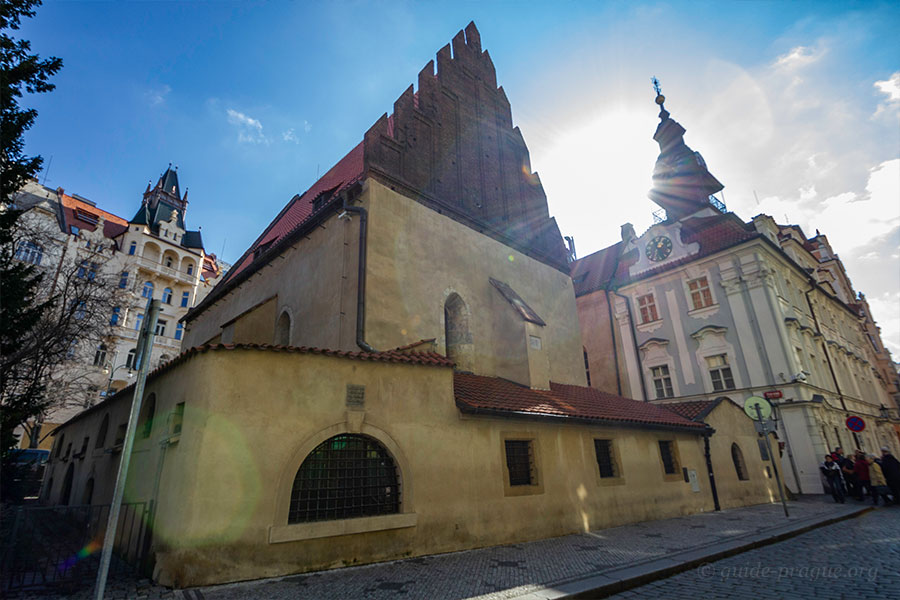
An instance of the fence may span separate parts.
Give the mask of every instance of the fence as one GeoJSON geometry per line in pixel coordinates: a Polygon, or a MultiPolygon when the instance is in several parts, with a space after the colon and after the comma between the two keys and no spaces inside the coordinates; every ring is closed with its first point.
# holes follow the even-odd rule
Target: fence
{"type": "MultiPolygon", "coordinates": [[[[95,579],[111,505],[84,505],[80,506],[15,507],[3,515],[4,527],[0,565],[2,575],[1,592],[34,588],[59,588],[69,590],[92,585],[95,579]]],[[[146,569],[150,537],[149,521],[152,513],[152,502],[123,503],[117,528],[110,576],[140,573],[146,569]]]]}

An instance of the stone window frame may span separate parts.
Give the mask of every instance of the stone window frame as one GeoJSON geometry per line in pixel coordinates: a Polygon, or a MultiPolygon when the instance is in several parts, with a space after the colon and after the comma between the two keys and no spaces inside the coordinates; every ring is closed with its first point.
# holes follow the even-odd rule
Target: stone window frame
{"type": "Polygon", "coordinates": [[[620,446],[618,438],[611,434],[611,432],[598,432],[600,431],[585,436],[585,441],[586,455],[592,457],[593,460],[589,461],[590,468],[594,475],[596,485],[601,487],[623,485],[627,484],[622,465],[620,446]],[[603,477],[600,473],[599,466],[596,455],[596,441],[609,441],[611,458],[615,475],[611,477],[603,477]]]}
{"type": "Polygon", "coordinates": [[[544,494],[544,482],[542,466],[540,440],[535,432],[523,431],[505,431],[500,433],[500,446],[501,468],[503,484],[504,496],[511,497],[544,494]],[[525,485],[510,485],[510,477],[507,465],[506,446],[506,441],[528,441],[530,445],[533,478],[531,484],[525,485]]]}
{"type": "Polygon", "coordinates": [[[652,374],[652,369],[656,367],[664,366],[668,367],[670,380],[673,392],[672,398],[681,396],[681,390],[676,376],[675,359],[667,350],[669,342],[668,340],[654,338],[644,342],[639,348],[641,354],[640,359],[642,374],[648,387],[648,391],[652,389],[655,396],[655,383],[652,374]]]}
{"type": "Polygon", "coordinates": [[[639,321],[636,325],[640,326],[656,324],[662,320],[659,315],[659,308],[654,290],[643,294],[635,293],[634,299],[638,314],[639,321]],[[641,300],[647,298],[651,299],[643,307],[641,304],[641,300]],[[644,308],[647,308],[647,316],[652,318],[645,320],[644,308]]]}
{"type": "Polygon", "coordinates": [[[730,391],[744,388],[743,382],[736,358],[736,352],[734,346],[727,339],[728,328],[712,325],[707,325],[690,335],[698,344],[695,354],[695,359],[702,375],[704,389],[706,393],[715,394],[725,391],[730,391]],[[733,382],[735,387],[716,391],[713,384],[707,359],[719,355],[725,355],[730,368],[733,382]]]}
{"type": "Polygon", "coordinates": [[[678,446],[677,439],[673,438],[658,438],[656,443],[658,455],[660,460],[661,473],[664,481],[670,482],[677,481],[683,481],[684,477],[681,471],[682,463],[678,446]],[[673,473],[666,472],[665,467],[665,462],[663,458],[662,444],[669,444],[670,453],[673,463],[673,473]]]}
{"type": "Polygon", "coordinates": [[[417,523],[414,498],[414,486],[410,476],[411,471],[409,463],[397,442],[385,431],[368,423],[363,422],[357,427],[351,427],[346,420],[320,430],[308,436],[296,446],[283,466],[276,485],[275,503],[272,521],[268,529],[268,544],[274,544],[362,533],[415,527],[417,523]],[[295,476],[306,457],[324,441],[341,434],[360,434],[376,439],[388,452],[395,462],[401,492],[399,513],[375,516],[293,524],[288,523],[291,493],[295,476]]]}
{"type": "Polygon", "coordinates": [[[687,309],[687,316],[694,318],[706,318],[718,312],[719,308],[719,303],[716,289],[710,268],[699,268],[696,266],[690,266],[685,269],[681,281],[687,309]],[[698,307],[695,306],[693,299],[693,294],[702,290],[692,290],[690,285],[702,279],[706,279],[706,288],[703,288],[709,293],[710,304],[698,307]]]}

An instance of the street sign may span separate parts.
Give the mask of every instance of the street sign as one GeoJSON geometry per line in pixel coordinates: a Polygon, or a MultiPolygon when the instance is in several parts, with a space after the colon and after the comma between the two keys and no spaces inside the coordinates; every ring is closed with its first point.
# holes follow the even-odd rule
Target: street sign
{"type": "Polygon", "coordinates": [[[744,402],[744,411],[751,419],[758,420],[763,420],[768,419],[772,412],[772,407],[770,403],[763,398],[756,396],[751,396],[744,402]]]}
{"type": "Polygon", "coordinates": [[[855,416],[851,416],[846,419],[846,425],[849,430],[857,433],[861,432],[865,429],[866,425],[864,421],[861,417],[855,416]]]}
{"type": "Polygon", "coordinates": [[[774,390],[772,391],[768,391],[764,392],[764,398],[768,400],[779,399],[783,397],[782,391],[778,390],[774,390]]]}

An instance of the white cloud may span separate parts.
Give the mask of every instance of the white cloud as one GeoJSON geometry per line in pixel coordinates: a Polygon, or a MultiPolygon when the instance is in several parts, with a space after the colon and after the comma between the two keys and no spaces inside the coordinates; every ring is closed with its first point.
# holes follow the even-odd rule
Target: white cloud
{"type": "Polygon", "coordinates": [[[817,48],[812,48],[808,46],[796,46],[787,53],[776,58],[773,64],[774,67],[784,70],[796,70],[816,62],[822,58],[827,50],[821,45],[817,48]]]}
{"type": "Polygon", "coordinates": [[[306,120],[304,120],[304,132],[308,133],[310,132],[312,127],[310,123],[306,120]]]}
{"type": "Polygon", "coordinates": [[[299,140],[296,135],[294,128],[290,128],[282,132],[282,140],[286,142],[291,142],[299,145],[299,140]]]}
{"type": "Polygon", "coordinates": [[[889,79],[875,82],[874,87],[887,96],[878,106],[873,116],[876,118],[886,113],[893,113],[900,112],[900,71],[894,73],[889,79]]]}
{"type": "Polygon", "coordinates": [[[888,101],[900,101],[900,71],[893,73],[889,80],[877,81],[873,85],[880,91],[888,95],[888,101]]]}
{"type": "Polygon", "coordinates": [[[263,143],[268,144],[269,140],[263,133],[263,127],[260,121],[241,112],[229,108],[227,111],[228,122],[238,127],[238,141],[242,143],[263,143]]]}
{"type": "Polygon", "coordinates": [[[145,97],[151,106],[158,106],[164,104],[168,95],[171,91],[170,86],[166,85],[161,86],[161,87],[149,90],[145,93],[145,97]]]}

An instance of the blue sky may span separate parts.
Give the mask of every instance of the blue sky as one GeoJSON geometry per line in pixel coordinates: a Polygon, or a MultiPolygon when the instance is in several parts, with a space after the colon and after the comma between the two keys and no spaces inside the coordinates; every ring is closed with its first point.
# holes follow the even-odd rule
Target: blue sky
{"type": "Polygon", "coordinates": [[[801,224],[809,236],[819,227],[843,258],[857,289],[866,292],[895,356],[900,350],[900,40],[900,8],[896,3],[782,2],[641,3],[621,2],[422,2],[285,2],[127,3],[50,1],[20,31],[40,54],[65,59],[55,92],[28,100],[41,114],[26,138],[27,151],[45,156],[46,184],[90,198],[106,209],[130,219],[149,179],[156,180],[170,161],[178,165],[182,188],[190,188],[187,224],[202,227],[207,249],[233,262],[293,195],[302,191],[354,145],[442,46],[470,21],[475,19],[521,128],[563,234],[574,235],[580,256],[617,241],[621,224],[630,221],[641,232],[656,207],[645,197],[658,148],[651,138],[657,121],[650,76],[660,77],[671,115],[687,128],[686,143],[703,154],[712,172],[725,184],[725,202],[745,220],[762,211],[801,224]]]}

